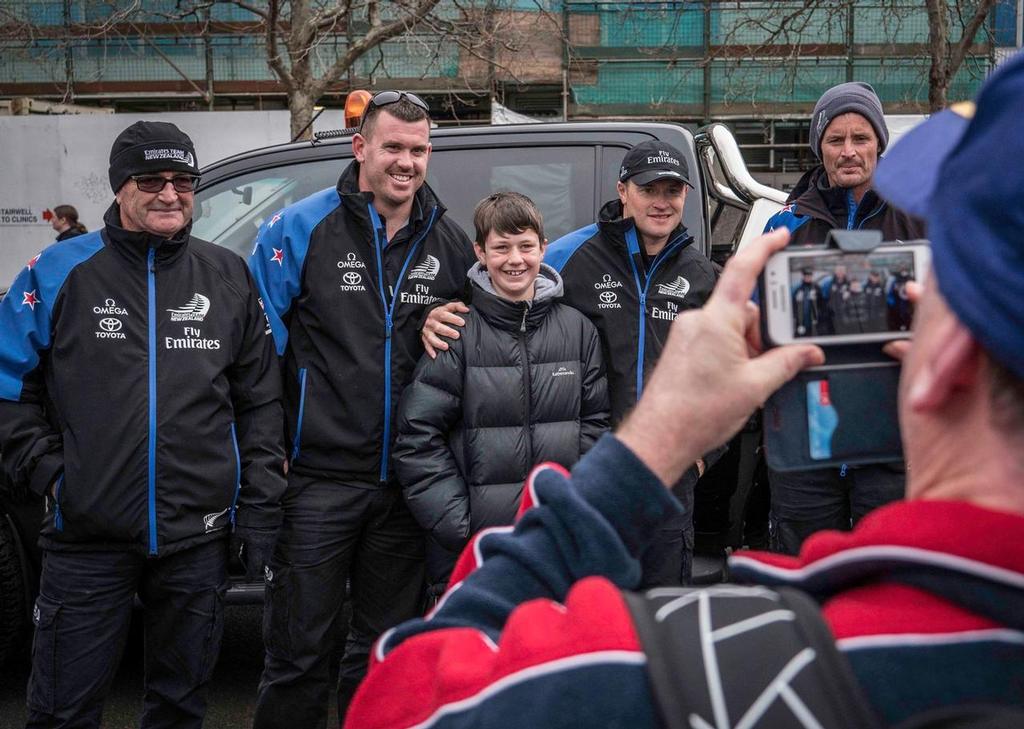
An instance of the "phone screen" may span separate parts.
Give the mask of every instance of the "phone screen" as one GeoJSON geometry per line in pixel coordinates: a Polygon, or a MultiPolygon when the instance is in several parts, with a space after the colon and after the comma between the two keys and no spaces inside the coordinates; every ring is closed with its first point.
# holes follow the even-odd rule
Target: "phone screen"
{"type": "Polygon", "coordinates": [[[914,307],[907,294],[907,282],[917,280],[913,250],[900,251],[877,251],[865,254],[850,254],[836,253],[789,257],[789,289],[794,339],[813,337],[859,335],[910,331],[914,307]]]}

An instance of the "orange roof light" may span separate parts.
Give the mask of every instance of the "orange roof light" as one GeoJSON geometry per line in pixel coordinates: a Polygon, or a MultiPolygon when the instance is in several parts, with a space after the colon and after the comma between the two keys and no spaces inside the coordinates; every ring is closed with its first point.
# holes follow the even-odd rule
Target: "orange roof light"
{"type": "Polygon", "coordinates": [[[367,108],[372,98],[372,94],[366,90],[357,90],[348,94],[345,104],[344,111],[344,121],[346,129],[360,126],[361,119],[367,108]]]}

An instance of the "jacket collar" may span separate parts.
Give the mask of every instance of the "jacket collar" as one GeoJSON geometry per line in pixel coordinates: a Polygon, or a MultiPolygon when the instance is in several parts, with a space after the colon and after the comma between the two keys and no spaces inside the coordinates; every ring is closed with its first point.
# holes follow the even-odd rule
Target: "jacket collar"
{"type": "MultiPolygon", "coordinates": [[[[605,203],[599,213],[598,226],[601,232],[612,244],[615,248],[621,250],[624,254],[629,255],[629,247],[626,236],[627,232],[635,227],[633,218],[623,218],[623,207],[620,200],[615,199],[605,203]]],[[[669,243],[681,238],[685,246],[693,242],[693,238],[688,233],[686,227],[681,224],[673,231],[669,238],[669,243]]]]}
{"type": "Polygon", "coordinates": [[[154,248],[156,267],[164,267],[169,265],[180,257],[188,247],[192,225],[191,220],[181,229],[169,238],[163,238],[147,232],[129,231],[122,227],[119,204],[115,201],[104,214],[104,223],[103,236],[107,242],[126,258],[133,261],[147,261],[149,250],[154,248]]]}
{"type": "MultiPolygon", "coordinates": [[[[813,217],[824,221],[834,228],[847,228],[851,198],[848,189],[831,186],[823,166],[819,165],[803,175],[788,197],[787,203],[795,203],[797,215],[813,217]]],[[[853,223],[854,227],[861,221],[881,210],[887,204],[872,190],[868,190],[857,207],[853,223]]]]}
{"type": "Polygon", "coordinates": [[[553,303],[563,295],[563,282],[557,271],[547,264],[541,264],[540,272],[535,283],[535,293],[533,301],[513,301],[500,297],[495,291],[488,274],[479,261],[470,268],[467,277],[471,284],[470,290],[471,304],[489,324],[497,328],[516,333],[523,331],[531,331],[539,326],[550,311],[553,303]]]}
{"type": "MultiPolygon", "coordinates": [[[[374,194],[369,191],[360,191],[358,182],[360,166],[354,158],[340,176],[336,188],[343,205],[348,215],[366,229],[372,231],[373,227],[368,210],[374,199],[374,194]]],[[[434,208],[438,209],[434,221],[442,216],[446,209],[429,185],[425,182],[415,194],[410,218],[406,229],[414,236],[429,221],[434,208]]]]}

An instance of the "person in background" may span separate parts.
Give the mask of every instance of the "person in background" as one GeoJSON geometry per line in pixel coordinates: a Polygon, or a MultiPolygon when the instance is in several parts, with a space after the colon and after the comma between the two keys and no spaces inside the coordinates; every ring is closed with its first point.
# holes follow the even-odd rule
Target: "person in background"
{"type": "Polygon", "coordinates": [[[801,282],[793,289],[792,298],[792,308],[794,319],[794,333],[796,337],[815,336],[821,334],[820,327],[824,326],[825,318],[824,312],[825,304],[821,288],[814,280],[814,271],[810,268],[803,268],[801,274],[801,282]]]}
{"type": "Polygon", "coordinates": [[[79,220],[78,212],[75,207],[68,205],[58,205],[53,210],[53,217],[50,223],[54,231],[58,234],[56,240],[61,241],[86,233],[87,229],[79,220]]]}

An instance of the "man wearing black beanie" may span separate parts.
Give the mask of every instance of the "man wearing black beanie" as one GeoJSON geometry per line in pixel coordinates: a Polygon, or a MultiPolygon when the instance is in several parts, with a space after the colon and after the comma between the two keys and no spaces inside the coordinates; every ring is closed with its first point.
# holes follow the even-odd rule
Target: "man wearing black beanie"
{"type": "MultiPolygon", "coordinates": [[[[790,194],[785,207],[767,222],[765,233],[783,226],[791,231],[791,246],[822,244],[831,229],[881,230],[885,240],[924,238],[924,223],[887,203],[872,190],[875,168],[888,143],[888,132],[879,98],[868,83],[850,82],[829,88],[814,106],[809,134],[810,147],[821,163],[806,173],[790,194]]],[[[796,555],[805,537],[824,529],[847,530],[869,511],[901,497],[904,491],[904,470],[902,464],[884,465],[784,473],[768,470],[771,493],[771,533],[773,550],[796,555]]],[[[842,319],[851,284],[839,270],[819,282],[824,300],[817,333],[832,334],[836,321],[842,319]]]]}
{"type": "Polygon", "coordinates": [[[205,689],[217,657],[222,631],[229,536],[252,580],[261,576],[280,521],[279,500],[284,488],[280,386],[269,328],[245,262],[232,252],[190,236],[194,192],[199,172],[192,140],[171,123],[137,122],[120,134],[111,148],[109,175],[115,198],[100,230],[56,243],[31,260],[14,281],[0,305],[0,444],[3,468],[14,487],[46,497],[47,509],[41,532],[43,563],[39,596],[34,607],[35,641],[28,693],[29,727],[99,727],[105,698],[123,650],[136,594],[145,608],[145,697],[141,727],[201,727],[206,706],[205,689]]]}

